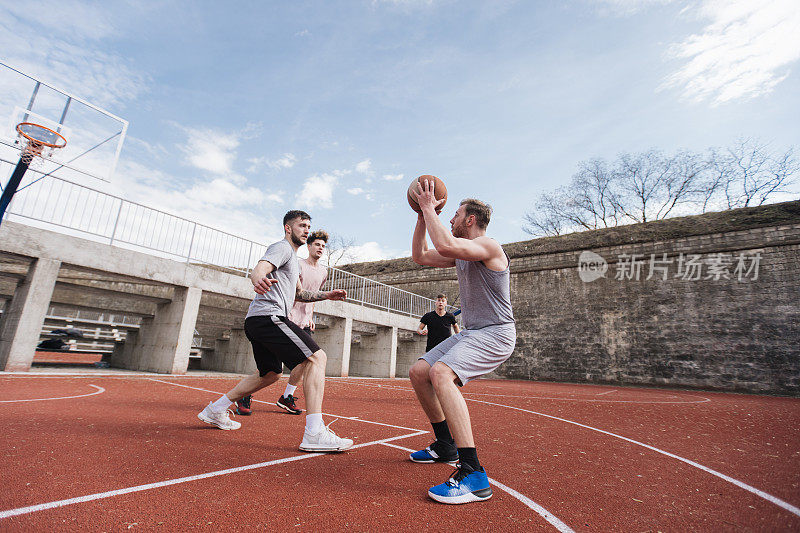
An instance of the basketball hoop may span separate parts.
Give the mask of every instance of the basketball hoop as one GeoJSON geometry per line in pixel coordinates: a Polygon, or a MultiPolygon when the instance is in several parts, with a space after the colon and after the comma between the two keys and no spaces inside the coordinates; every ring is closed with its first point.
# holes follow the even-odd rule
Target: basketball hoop
{"type": "Polygon", "coordinates": [[[51,156],[54,150],[62,148],[67,144],[66,139],[59,133],[44,126],[28,122],[22,122],[15,127],[18,134],[18,143],[23,145],[21,157],[22,161],[26,164],[30,164],[35,157],[51,156]]]}
{"type": "Polygon", "coordinates": [[[63,148],[67,142],[61,134],[44,126],[28,122],[22,122],[15,127],[18,134],[18,144],[23,145],[20,159],[0,196],[0,223],[2,221],[4,214],[20,184],[25,173],[34,159],[41,160],[45,155],[49,157],[55,149],[63,148]],[[42,153],[47,150],[47,154],[42,153]]]}

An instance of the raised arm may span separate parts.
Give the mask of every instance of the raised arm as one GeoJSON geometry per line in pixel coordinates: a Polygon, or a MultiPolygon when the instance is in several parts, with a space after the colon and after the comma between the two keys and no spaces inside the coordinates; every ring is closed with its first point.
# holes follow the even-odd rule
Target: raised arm
{"type": "Polygon", "coordinates": [[[444,257],[435,250],[429,250],[426,237],[426,222],[421,213],[418,217],[412,240],[412,258],[417,264],[425,266],[444,267],[451,267],[455,265],[455,260],[444,257]]]}
{"type": "Polygon", "coordinates": [[[443,225],[435,210],[441,202],[436,200],[433,191],[433,183],[425,180],[424,184],[418,184],[417,198],[422,212],[423,221],[436,252],[443,258],[452,261],[451,266],[456,258],[468,261],[485,261],[493,259],[504,259],[505,255],[499,244],[493,239],[483,236],[473,239],[457,238],[443,225]]]}

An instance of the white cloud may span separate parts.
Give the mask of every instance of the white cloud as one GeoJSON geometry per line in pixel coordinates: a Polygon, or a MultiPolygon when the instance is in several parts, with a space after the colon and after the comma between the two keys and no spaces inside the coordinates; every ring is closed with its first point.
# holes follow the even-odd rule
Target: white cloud
{"type": "Polygon", "coordinates": [[[151,78],[136,70],[129,59],[119,54],[108,52],[101,40],[118,32],[112,25],[106,8],[99,4],[95,6],[83,2],[71,1],[63,3],[53,1],[42,4],[37,3],[36,9],[31,9],[24,3],[11,3],[0,7],[0,47],[2,51],[3,61],[33,76],[102,107],[108,107],[133,100],[147,91],[151,78]]]}
{"type": "Polygon", "coordinates": [[[680,87],[684,97],[696,102],[710,100],[715,105],[742,98],[754,98],[768,93],[788,76],[790,65],[800,59],[800,10],[796,0],[735,0],[729,1],[705,0],[699,10],[699,17],[710,21],[701,33],[693,35],[670,49],[671,56],[688,62],[676,72],[667,78],[662,88],[680,87]]]}
{"type": "Polygon", "coordinates": [[[371,170],[371,161],[369,158],[358,163],[355,168],[356,172],[363,174],[369,174],[371,170]]]}
{"type": "Polygon", "coordinates": [[[190,141],[180,146],[180,150],[185,154],[187,163],[199,169],[220,175],[228,175],[233,173],[233,163],[236,158],[236,150],[240,144],[239,135],[235,133],[225,133],[206,128],[182,128],[187,134],[190,141]]]}
{"type": "Polygon", "coordinates": [[[403,179],[404,178],[404,174],[400,173],[400,174],[391,175],[393,174],[387,174],[383,175],[383,179],[387,181],[399,181],[403,179]]]}
{"type": "Polygon", "coordinates": [[[267,194],[258,188],[244,186],[229,179],[219,177],[208,180],[200,180],[183,187],[172,176],[145,166],[135,160],[123,158],[113,181],[110,185],[111,192],[132,201],[218,229],[263,243],[280,238],[280,218],[283,214],[283,191],[277,191],[267,194]],[[255,225],[252,220],[260,220],[255,225]]]}
{"type": "Polygon", "coordinates": [[[351,247],[348,251],[348,256],[352,258],[352,262],[362,262],[373,261],[403,257],[410,255],[410,251],[385,248],[376,242],[372,241],[351,247]]]}
{"type": "Polygon", "coordinates": [[[356,187],[354,188],[347,189],[347,192],[352,195],[358,195],[366,191],[363,189],[359,187],[356,187]]]}
{"type": "Polygon", "coordinates": [[[77,0],[44,0],[36,2],[36,8],[32,9],[23,2],[9,2],[4,8],[12,15],[18,18],[43,27],[81,39],[100,39],[114,34],[115,30],[112,24],[107,10],[77,0]]]}
{"type": "Polygon", "coordinates": [[[265,166],[275,170],[280,170],[286,168],[292,168],[295,164],[297,160],[296,156],[291,153],[286,153],[281,157],[274,160],[264,157],[251,158],[246,161],[251,164],[246,171],[252,173],[258,171],[260,168],[265,166]]]}
{"type": "Polygon", "coordinates": [[[309,29],[304,29],[300,31],[295,33],[294,36],[297,37],[302,37],[310,35],[310,32],[307,30],[309,29]]]}
{"type": "Polygon", "coordinates": [[[303,184],[302,190],[297,194],[296,199],[297,204],[301,207],[312,209],[315,208],[331,208],[333,205],[333,195],[334,189],[340,177],[348,172],[341,171],[333,171],[333,173],[324,173],[320,175],[314,175],[306,179],[303,184]]]}

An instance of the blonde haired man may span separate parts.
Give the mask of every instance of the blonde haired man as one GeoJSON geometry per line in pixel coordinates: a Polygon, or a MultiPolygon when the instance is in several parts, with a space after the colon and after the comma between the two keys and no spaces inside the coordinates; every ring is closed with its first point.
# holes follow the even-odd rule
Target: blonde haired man
{"type": "Polygon", "coordinates": [[[418,216],[412,242],[412,258],[419,265],[438,267],[455,267],[458,280],[464,330],[443,341],[419,359],[410,370],[410,378],[418,399],[433,428],[436,440],[430,447],[410,454],[411,461],[426,463],[459,461],[458,468],[445,482],[430,488],[427,495],[440,503],[455,504],[488,500],[493,495],[485,470],[478,460],[468,408],[459,388],[471,380],[495,370],[511,355],[515,345],[516,333],[510,297],[510,260],[500,244],[486,235],[486,228],[490,220],[491,208],[483,202],[472,199],[463,200],[450,222],[452,231],[446,230],[435,210],[443,203],[435,198],[431,181],[418,185],[417,198],[422,213],[418,216]],[[426,233],[432,241],[434,250],[428,249],[426,233]]]}

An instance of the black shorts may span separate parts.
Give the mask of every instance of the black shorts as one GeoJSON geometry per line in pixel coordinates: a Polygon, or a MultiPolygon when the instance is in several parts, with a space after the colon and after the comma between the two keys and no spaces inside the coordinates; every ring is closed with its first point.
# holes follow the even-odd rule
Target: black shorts
{"type": "Polygon", "coordinates": [[[252,345],[255,360],[260,376],[264,376],[269,372],[282,373],[284,363],[290,370],[302,363],[320,349],[311,336],[298,326],[283,316],[252,316],[245,319],[245,332],[252,345]]]}

